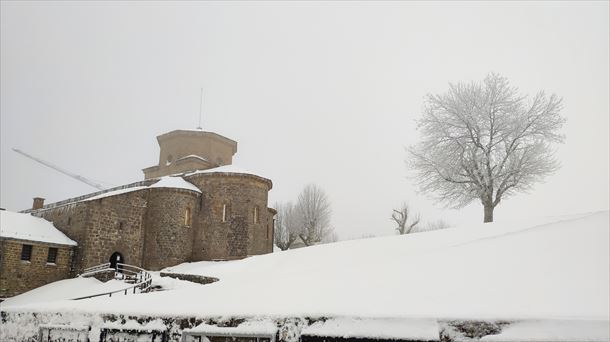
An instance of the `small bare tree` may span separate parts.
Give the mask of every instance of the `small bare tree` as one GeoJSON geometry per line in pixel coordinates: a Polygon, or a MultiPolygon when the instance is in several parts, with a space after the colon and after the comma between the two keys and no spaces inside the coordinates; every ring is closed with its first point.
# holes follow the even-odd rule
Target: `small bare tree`
{"type": "Polygon", "coordinates": [[[298,214],[300,226],[299,235],[300,238],[306,246],[309,246],[323,241],[328,235],[332,233],[332,229],[330,226],[330,221],[331,211],[330,204],[326,195],[320,187],[314,184],[310,184],[305,187],[299,195],[296,207],[298,214]]]}
{"type": "Polygon", "coordinates": [[[420,215],[412,212],[409,206],[404,202],[399,209],[393,209],[392,213],[391,218],[396,224],[396,229],[400,235],[407,234],[411,233],[420,221],[420,215]]]}
{"type": "Polygon", "coordinates": [[[291,201],[287,203],[277,203],[274,205],[277,211],[275,218],[274,235],[274,239],[276,246],[282,250],[286,250],[289,249],[299,236],[299,224],[297,212],[291,201]]]}
{"type": "Polygon", "coordinates": [[[562,107],[560,98],[555,95],[548,96],[542,91],[531,97],[520,95],[517,88],[510,86],[506,78],[493,73],[487,76],[482,83],[450,84],[448,92],[438,95],[430,94],[426,97],[423,116],[417,123],[423,140],[408,149],[409,155],[408,163],[422,192],[435,195],[437,201],[456,208],[462,207],[478,199],[484,207],[484,222],[493,222],[493,210],[502,200],[518,192],[530,190],[535,184],[558,169],[559,165],[553,155],[551,144],[563,142],[564,137],[558,133],[566,120],[560,115],[562,107]]]}

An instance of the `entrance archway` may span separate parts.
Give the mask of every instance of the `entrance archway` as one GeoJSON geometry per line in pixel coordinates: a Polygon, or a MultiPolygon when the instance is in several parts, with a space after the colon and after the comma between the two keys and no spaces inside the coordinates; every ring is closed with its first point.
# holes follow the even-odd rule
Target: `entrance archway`
{"type": "Polygon", "coordinates": [[[120,263],[125,263],[125,259],[123,258],[122,254],[118,252],[114,252],[111,256],[109,260],[110,264],[110,268],[117,269],[117,264],[120,263]]]}

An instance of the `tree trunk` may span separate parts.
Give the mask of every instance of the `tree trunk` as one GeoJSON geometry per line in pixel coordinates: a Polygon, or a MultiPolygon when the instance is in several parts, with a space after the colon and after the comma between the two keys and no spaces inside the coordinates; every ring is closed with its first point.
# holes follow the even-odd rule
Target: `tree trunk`
{"type": "Polygon", "coordinates": [[[491,204],[484,204],[484,223],[493,222],[493,214],[494,206],[491,204]]]}

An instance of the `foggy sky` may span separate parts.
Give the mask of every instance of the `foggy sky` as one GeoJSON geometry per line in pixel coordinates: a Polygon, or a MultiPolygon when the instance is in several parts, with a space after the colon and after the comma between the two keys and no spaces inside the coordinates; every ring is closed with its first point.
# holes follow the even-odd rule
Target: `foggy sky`
{"type": "Polygon", "coordinates": [[[239,141],[234,164],[273,180],[270,202],[293,200],[307,183],[315,183],[325,189],[333,205],[332,222],[341,239],[392,234],[391,210],[405,200],[423,215],[423,221],[442,218],[454,224],[482,221],[483,210],[478,202],[460,210],[444,209],[413,189],[405,163],[405,148],[418,140],[415,121],[420,115],[425,94],[444,92],[450,82],[481,80],[491,71],[500,73],[525,94],[543,90],[563,96],[566,143],[556,148],[563,167],[529,194],[519,194],[502,202],[495,212],[496,221],[518,216],[558,215],[609,209],[609,2],[516,2],[512,3],[322,2],[189,2],[179,3],[1,2],[0,152],[1,162],[0,206],[12,210],[27,209],[35,196],[46,197],[46,204],[96,190],[12,152],[13,146],[81,175],[115,186],[143,179],[142,168],[158,164],[157,135],[176,129],[193,129],[198,125],[199,88],[205,88],[203,128],[239,141]]]}

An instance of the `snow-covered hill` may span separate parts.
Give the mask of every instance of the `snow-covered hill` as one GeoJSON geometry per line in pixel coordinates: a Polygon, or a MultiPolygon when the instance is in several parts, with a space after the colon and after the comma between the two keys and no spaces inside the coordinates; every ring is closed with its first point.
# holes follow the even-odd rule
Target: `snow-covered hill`
{"type": "Polygon", "coordinates": [[[3,310],[70,311],[157,315],[301,317],[305,316],[400,317],[446,319],[548,319],[609,320],[609,226],[608,211],[588,214],[542,219],[537,221],[497,223],[407,235],[349,241],[253,257],[238,261],[182,264],[171,268],[173,272],[198,274],[220,278],[220,282],[199,286],[177,286],[174,290],[124,297],[100,298],[78,301],[55,301],[15,307],[8,302],[1,305],[3,310]]]}

